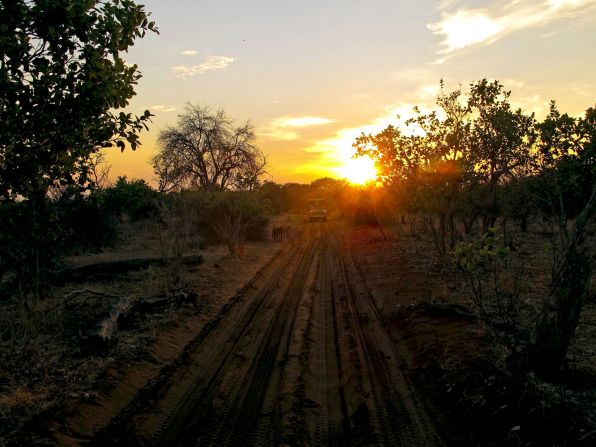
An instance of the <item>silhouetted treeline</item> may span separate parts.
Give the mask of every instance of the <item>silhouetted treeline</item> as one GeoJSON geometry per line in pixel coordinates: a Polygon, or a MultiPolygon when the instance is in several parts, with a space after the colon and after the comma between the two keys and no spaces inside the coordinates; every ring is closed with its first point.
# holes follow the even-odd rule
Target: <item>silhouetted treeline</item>
{"type": "Polygon", "coordinates": [[[460,89],[445,93],[443,82],[437,100],[438,110],[425,114],[414,108],[414,117],[406,120],[399,126],[389,126],[377,135],[362,135],[354,144],[359,156],[370,156],[376,161],[385,189],[377,195],[376,213],[384,220],[409,223],[411,233],[428,232],[432,237],[440,265],[444,265],[453,254],[468,283],[468,292],[479,313],[508,352],[508,364],[514,371],[530,369],[545,376],[556,376],[564,364],[568,347],[588,293],[596,255],[596,245],[592,230],[596,222],[596,109],[590,107],[581,118],[559,112],[553,101],[546,119],[540,121],[531,113],[512,107],[509,93],[499,81],[490,82],[485,79],[471,84],[468,93],[460,89]],[[508,224],[514,221],[524,233],[532,223],[550,238],[553,262],[550,289],[531,331],[518,330],[519,291],[515,278],[503,276],[516,245],[508,232],[508,224]]]}

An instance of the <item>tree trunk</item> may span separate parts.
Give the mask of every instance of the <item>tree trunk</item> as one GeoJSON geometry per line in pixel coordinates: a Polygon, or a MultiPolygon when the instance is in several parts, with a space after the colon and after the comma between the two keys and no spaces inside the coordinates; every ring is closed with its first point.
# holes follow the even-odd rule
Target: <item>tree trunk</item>
{"type": "Polygon", "coordinates": [[[586,239],[588,228],[593,222],[596,209],[596,185],[589,200],[581,215],[577,218],[573,234],[567,246],[565,253],[556,270],[551,290],[540,313],[524,359],[528,368],[540,376],[550,378],[555,377],[564,366],[568,347],[577,325],[582,307],[587,296],[590,278],[592,273],[596,248],[592,242],[586,239]]]}
{"type": "Polygon", "coordinates": [[[446,229],[445,227],[446,223],[445,214],[440,212],[438,225],[439,226],[435,227],[434,219],[433,215],[428,217],[427,222],[430,228],[438,255],[440,264],[443,265],[445,261],[446,255],[446,251],[445,237],[446,229]]]}
{"type": "Polygon", "coordinates": [[[521,231],[525,233],[528,229],[528,217],[526,213],[523,213],[521,216],[520,227],[521,231]]]}

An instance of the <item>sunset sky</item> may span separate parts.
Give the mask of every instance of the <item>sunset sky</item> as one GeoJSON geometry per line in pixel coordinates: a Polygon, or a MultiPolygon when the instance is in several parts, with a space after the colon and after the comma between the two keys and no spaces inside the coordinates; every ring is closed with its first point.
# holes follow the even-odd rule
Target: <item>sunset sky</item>
{"type": "Polygon", "coordinates": [[[175,123],[186,102],[223,109],[239,122],[250,120],[256,129],[257,143],[270,160],[270,179],[279,182],[308,182],[323,176],[341,177],[341,167],[351,158],[353,140],[362,132],[375,132],[396,120],[395,115],[409,116],[414,105],[433,108],[441,77],[449,90],[483,78],[498,79],[511,91],[513,104],[543,117],[550,99],[555,99],[562,111],[578,114],[596,103],[596,0],[496,0],[474,1],[443,0],[393,1],[384,0],[350,1],[329,0],[275,1],[271,0],[199,2],[192,0],[141,0],[161,32],[137,41],[126,60],[138,64],[143,76],[129,110],[140,113],[148,107],[155,115],[150,131],[142,134],[142,147],[135,152],[108,151],[113,174],[150,180],[154,177],[149,160],[156,153],[159,130],[175,123]]]}

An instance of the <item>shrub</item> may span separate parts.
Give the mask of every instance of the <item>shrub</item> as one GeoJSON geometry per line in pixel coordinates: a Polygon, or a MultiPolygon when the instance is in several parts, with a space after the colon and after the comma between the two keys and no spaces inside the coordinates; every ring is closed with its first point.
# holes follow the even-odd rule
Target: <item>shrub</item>
{"type": "Polygon", "coordinates": [[[212,228],[218,237],[225,243],[232,254],[242,255],[245,240],[262,240],[265,236],[265,231],[268,221],[268,215],[269,211],[254,193],[223,191],[211,194],[202,219],[208,228],[212,228]]]}
{"type": "Polygon", "coordinates": [[[96,193],[86,196],[78,195],[68,200],[63,200],[55,205],[59,210],[59,216],[60,225],[63,230],[62,235],[62,243],[65,253],[70,253],[81,250],[96,250],[114,243],[118,235],[116,218],[113,214],[105,212],[100,202],[100,197],[96,193]]]}
{"type": "Polygon", "coordinates": [[[470,242],[457,244],[454,251],[455,261],[465,280],[466,290],[478,315],[485,323],[499,344],[505,348],[509,360],[514,360],[521,351],[527,338],[520,321],[520,311],[521,271],[513,265],[510,249],[503,244],[503,235],[498,233],[496,228],[490,228],[488,232],[470,242]]]}
{"type": "Polygon", "coordinates": [[[60,253],[63,238],[58,211],[46,200],[38,201],[7,202],[0,204],[0,220],[2,227],[0,234],[0,291],[15,288],[21,291],[22,297],[27,297],[31,295],[38,296],[47,271],[52,269],[60,253]]]}
{"type": "Polygon", "coordinates": [[[158,212],[158,192],[154,190],[142,179],[129,181],[124,177],[119,177],[114,186],[99,192],[99,198],[103,212],[118,217],[125,215],[129,216],[131,220],[136,221],[148,218],[152,216],[158,212]]]}

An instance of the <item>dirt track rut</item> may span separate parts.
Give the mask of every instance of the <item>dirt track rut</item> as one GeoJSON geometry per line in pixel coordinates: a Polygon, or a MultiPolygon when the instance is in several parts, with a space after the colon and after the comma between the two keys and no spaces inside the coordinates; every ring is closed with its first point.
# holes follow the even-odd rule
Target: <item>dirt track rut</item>
{"type": "Polygon", "coordinates": [[[131,404],[97,435],[91,444],[104,445],[125,442],[130,445],[272,446],[283,445],[331,445],[439,446],[443,445],[424,407],[404,373],[398,350],[383,328],[372,296],[353,257],[332,223],[307,226],[301,238],[284,247],[284,252],[262,270],[253,280],[187,348],[181,358],[165,369],[158,379],[148,384],[131,404]]]}

